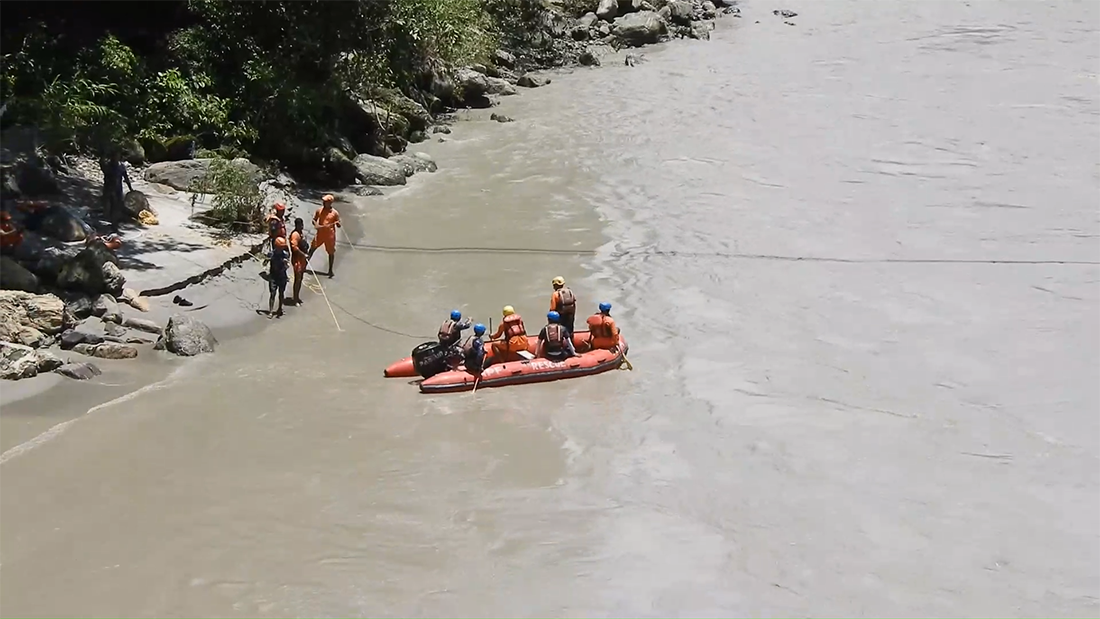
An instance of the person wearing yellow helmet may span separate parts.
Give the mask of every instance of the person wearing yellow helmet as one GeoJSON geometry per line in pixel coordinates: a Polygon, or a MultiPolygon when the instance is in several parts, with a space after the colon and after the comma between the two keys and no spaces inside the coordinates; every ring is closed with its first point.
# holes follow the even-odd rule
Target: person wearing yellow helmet
{"type": "Polygon", "coordinates": [[[518,357],[519,352],[528,350],[528,342],[525,328],[521,316],[517,314],[512,306],[503,306],[502,312],[503,320],[490,340],[500,340],[492,342],[493,356],[491,362],[504,362],[514,360],[518,357]]]}
{"type": "Polygon", "coordinates": [[[571,335],[574,331],[576,307],[576,298],[573,292],[565,285],[564,277],[558,276],[552,279],[552,284],[554,291],[551,296],[550,311],[554,311],[558,312],[560,319],[559,324],[567,329],[571,335]]]}

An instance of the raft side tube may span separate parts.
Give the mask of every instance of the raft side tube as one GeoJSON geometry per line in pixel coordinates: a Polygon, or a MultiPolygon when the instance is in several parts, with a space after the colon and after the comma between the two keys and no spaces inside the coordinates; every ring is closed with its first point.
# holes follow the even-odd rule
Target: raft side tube
{"type": "MultiPolygon", "coordinates": [[[[383,376],[386,378],[420,378],[419,374],[416,372],[411,355],[389,365],[384,371],[383,376]]],[[[589,331],[576,331],[573,335],[574,346],[577,347],[587,341],[589,331]]],[[[528,333],[528,352],[532,354],[536,352],[538,341],[538,333],[533,336],[528,333]]],[[[491,342],[485,342],[485,351],[487,356],[492,353],[491,342]]]]}

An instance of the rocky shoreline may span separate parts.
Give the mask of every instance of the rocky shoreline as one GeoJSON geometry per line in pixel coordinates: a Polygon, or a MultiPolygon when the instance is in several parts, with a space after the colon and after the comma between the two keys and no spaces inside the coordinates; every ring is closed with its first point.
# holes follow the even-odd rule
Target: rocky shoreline
{"type": "MultiPolygon", "coordinates": [[[[149,312],[149,298],[180,290],[215,276],[256,253],[263,237],[249,236],[202,269],[166,263],[167,282],[138,290],[126,284],[129,276],[141,279],[142,273],[128,270],[117,254],[98,241],[91,223],[95,210],[87,207],[102,176],[96,163],[86,159],[43,156],[6,131],[3,166],[5,209],[15,213],[23,226],[29,218],[6,206],[10,199],[33,199],[46,205],[47,215],[24,233],[23,245],[13,254],[0,259],[0,380],[20,380],[51,371],[75,379],[88,379],[102,374],[92,359],[135,359],[145,350],[163,350],[183,357],[213,352],[218,342],[209,326],[177,310],[161,323],[131,314],[149,312]],[[62,358],[66,352],[81,356],[76,360],[62,358]]],[[[460,68],[447,77],[439,76],[414,95],[423,102],[396,91],[382,91],[377,99],[359,99],[350,114],[362,132],[312,159],[313,169],[303,171],[301,160],[285,167],[289,173],[267,174],[245,158],[232,159],[230,166],[253,176],[266,205],[280,198],[301,212],[311,210],[316,197],[310,186],[360,197],[383,194],[382,188],[403,186],[414,174],[435,172],[436,164],[428,154],[407,151],[409,145],[431,139],[446,141],[456,110],[494,107],[501,98],[551,83],[539,70],[572,66],[598,66],[611,52],[682,38],[707,39],[719,15],[741,16],[738,8],[723,0],[600,0],[576,19],[552,4],[539,19],[533,32],[547,38],[556,51],[553,63],[503,49],[494,54],[491,63],[460,68]]],[[[191,193],[216,159],[200,151],[177,151],[173,159],[149,163],[138,146],[129,158],[139,187],[125,195],[126,213],[137,230],[161,225],[170,235],[180,227],[196,227],[195,204],[203,195],[191,193]],[[165,226],[155,218],[166,217],[165,196],[192,207],[179,227],[165,226]]],[[[157,248],[165,253],[206,249],[200,240],[193,248],[157,248]]],[[[504,123],[514,120],[495,111],[489,118],[504,123]]],[[[627,53],[624,63],[632,67],[640,57],[627,53]]],[[[149,255],[130,253],[131,263],[149,255]]]]}

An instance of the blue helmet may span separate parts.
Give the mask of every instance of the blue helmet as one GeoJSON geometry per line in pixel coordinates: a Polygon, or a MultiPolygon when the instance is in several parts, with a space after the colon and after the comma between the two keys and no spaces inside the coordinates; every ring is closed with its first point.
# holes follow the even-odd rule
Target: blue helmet
{"type": "Polygon", "coordinates": [[[462,317],[460,311],[456,310],[452,310],[450,314],[450,316],[451,320],[456,321],[460,320],[462,317]]]}
{"type": "Polygon", "coordinates": [[[610,312],[612,306],[610,303],[606,302],[601,302],[599,305],[599,311],[605,313],[610,312]]]}
{"type": "Polygon", "coordinates": [[[486,325],[478,323],[473,326],[473,331],[476,336],[480,336],[484,334],[486,330],[486,325]]]}
{"type": "Polygon", "coordinates": [[[547,318],[550,322],[555,323],[560,320],[560,314],[556,311],[551,311],[547,313],[547,318]]]}

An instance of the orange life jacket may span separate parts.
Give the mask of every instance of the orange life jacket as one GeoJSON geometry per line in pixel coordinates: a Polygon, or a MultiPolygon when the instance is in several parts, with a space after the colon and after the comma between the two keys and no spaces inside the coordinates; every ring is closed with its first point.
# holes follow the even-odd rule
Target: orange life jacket
{"type": "Polygon", "coordinates": [[[526,331],[520,315],[516,314],[512,314],[503,318],[503,322],[507,327],[504,334],[505,338],[510,339],[514,337],[526,335],[526,331]]]}
{"type": "Polygon", "coordinates": [[[565,330],[563,326],[559,324],[553,323],[546,326],[546,347],[548,351],[556,352],[561,351],[564,347],[565,330]]]}
{"type": "Polygon", "coordinates": [[[603,339],[615,339],[617,335],[614,321],[610,316],[606,316],[602,314],[595,314],[586,319],[588,324],[591,337],[603,339]]]}
{"type": "Polygon", "coordinates": [[[575,296],[569,288],[564,287],[554,292],[557,302],[556,310],[560,314],[575,315],[576,300],[575,296]]]}

